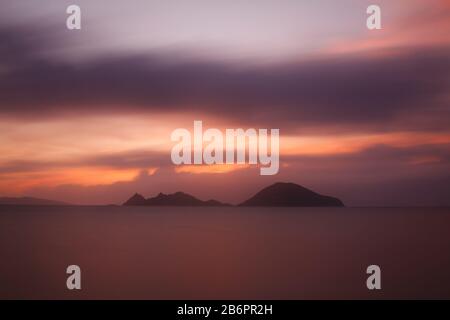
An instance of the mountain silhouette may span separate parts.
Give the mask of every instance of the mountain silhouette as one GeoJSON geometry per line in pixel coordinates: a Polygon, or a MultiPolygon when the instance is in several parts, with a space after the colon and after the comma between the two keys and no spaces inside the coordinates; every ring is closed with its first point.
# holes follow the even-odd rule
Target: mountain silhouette
{"type": "Polygon", "coordinates": [[[167,194],[160,193],[155,197],[146,199],[141,195],[137,193],[134,195],[123,204],[125,206],[228,206],[228,205],[215,200],[203,201],[183,192],[177,192],[173,194],[167,194]]]}
{"type": "Polygon", "coordinates": [[[0,205],[51,205],[55,206],[62,205],[71,205],[69,204],[64,202],[51,200],[35,198],[31,197],[0,197],[0,205]]]}
{"type": "MultiPolygon", "coordinates": [[[[344,205],[341,200],[333,197],[322,195],[294,183],[276,183],[263,189],[249,199],[238,205],[241,206],[259,206],[282,207],[343,207],[344,205]]],[[[191,195],[181,192],[177,192],[172,194],[166,194],[160,193],[156,196],[152,198],[145,198],[137,192],[122,205],[126,206],[229,206],[231,205],[214,200],[203,201],[198,199],[191,195]]]]}
{"type": "Polygon", "coordinates": [[[240,204],[239,206],[260,206],[283,207],[343,207],[344,205],[341,200],[333,197],[321,195],[315,192],[294,183],[276,183],[263,189],[249,199],[240,204]]]}
{"type": "Polygon", "coordinates": [[[126,201],[123,205],[130,206],[134,206],[145,205],[146,199],[141,195],[137,193],[135,193],[131,198],[126,201]]]}

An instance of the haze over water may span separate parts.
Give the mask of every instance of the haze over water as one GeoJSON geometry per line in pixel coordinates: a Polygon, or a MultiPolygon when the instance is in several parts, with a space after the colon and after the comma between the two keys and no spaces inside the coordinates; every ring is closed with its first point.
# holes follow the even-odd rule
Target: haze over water
{"type": "Polygon", "coordinates": [[[201,299],[217,299],[392,298],[450,298],[450,256],[450,235],[447,230],[450,220],[450,208],[200,208],[188,207],[178,208],[97,206],[99,207],[0,206],[0,298],[76,298],[201,299]],[[382,272],[382,291],[373,292],[366,289],[366,267],[372,264],[380,265],[382,272]],[[80,265],[82,272],[82,291],[70,291],[66,289],[66,267],[72,264],[80,265]]]}

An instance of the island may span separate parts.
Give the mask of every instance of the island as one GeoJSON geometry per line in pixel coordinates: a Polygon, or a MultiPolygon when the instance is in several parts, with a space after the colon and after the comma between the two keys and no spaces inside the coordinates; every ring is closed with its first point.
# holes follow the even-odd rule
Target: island
{"type": "Polygon", "coordinates": [[[283,183],[279,182],[263,189],[249,199],[238,205],[241,206],[281,207],[343,207],[344,205],[342,201],[334,197],[322,195],[317,193],[302,186],[292,183],[283,183]]]}
{"type": "MultiPolygon", "coordinates": [[[[237,205],[239,206],[280,207],[343,207],[344,205],[340,199],[333,197],[319,194],[315,192],[297,184],[279,182],[263,189],[247,200],[237,205]]],[[[172,194],[166,194],[160,193],[156,196],[151,198],[145,198],[137,192],[122,205],[126,206],[201,206],[205,207],[232,206],[216,200],[210,200],[204,201],[186,193],[182,192],[177,192],[172,194]]]]}

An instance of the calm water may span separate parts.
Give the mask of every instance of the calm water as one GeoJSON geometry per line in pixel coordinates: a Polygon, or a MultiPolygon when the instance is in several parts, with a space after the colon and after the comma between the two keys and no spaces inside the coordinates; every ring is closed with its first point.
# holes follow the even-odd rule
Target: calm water
{"type": "Polygon", "coordinates": [[[167,299],[229,299],[376,298],[450,298],[450,208],[332,208],[194,208],[64,207],[0,206],[0,298],[124,298],[167,299]],[[366,290],[366,266],[377,263],[382,268],[382,291],[375,292],[366,290]],[[82,268],[82,291],[67,291],[65,268],[72,263],[82,268]]]}

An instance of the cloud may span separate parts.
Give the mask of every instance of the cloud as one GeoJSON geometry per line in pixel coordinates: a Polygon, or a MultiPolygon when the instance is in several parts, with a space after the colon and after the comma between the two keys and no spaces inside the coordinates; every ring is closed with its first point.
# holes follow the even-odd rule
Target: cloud
{"type": "MultiPolygon", "coordinates": [[[[2,26],[0,30],[0,119],[5,123],[12,117],[14,126],[24,126],[17,138],[11,138],[11,150],[20,151],[21,142],[30,141],[30,123],[52,123],[54,117],[77,125],[80,119],[102,119],[103,114],[124,120],[124,115],[154,115],[159,122],[161,113],[176,115],[187,113],[208,119],[220,118],[225,123],[282,129],[282,133],[301,139],[301,130],[307,130],[310,137],[333,137],[334,132],[346,132],[349,136],[359,137],[372,132],[387,133],[416,131],[419,136],[425,131],[446,136],[450,115],[449,91],[450,63],[450,47],[437,43],[425,46],[403,47],[397,50],[381,49],[383,54],[350,53],[345,56],[337,54],[322,54],[312,58],[275,64],[259,64],[246,61],[222,61],[184,55],[184,51],[172,52],[111,53],[91,59],[69,60],[57,57],[66,40],[52,29],[37,34],[33,29],[2,26]]],[[[113,149],[118,152],[106,152],[95,144],[88,150],[85,144],[70,144],[73,151],[77,145],[82,153],[72,158],[53,159],[55,145],[65,147],[67,142],[81,140],[88,142],[99,138],[86,129],[70,127],[74,132],[48,144],[49,158],[40,148],[54,132],[63,132],[59,126],[36,143],[36,161],[18,159],[24,154],[19,152],[4,158],[10,161],[1,165],[0,174],[16,179],[35,180],[36,184],[26,188],[28,194],[48,198],[56,198],[76,203],[120,203],[137,191],[149,197],[159,192],[187,191],[203,199],[213,198],[236,203],[252,195],[256,190],[276,181],[293,181],[323,193],[338,196],[350,205],[448,205],[449,167],[449,145],[421,145],[413,144],[403,148],[382,145],[356,149],[350,153],[319,155],[281,155],[282,167],[279,175],[272,177],[260,177],[257,168],[232,171],[224,174],[176,172],[169,162],[169,153],[141,150],[120,150],[133,141],[126,134],[113,149]],[[106,171],[96,170],[102,168],[121,171],[116,177],[131,176],[144,169],[135,179],[111,183],[82,185],[75,178],[86,176],[85,167],[90,167],[93,181],[106,171]],[[65,169],[70,178],[68,183],[54,184],[65,169]],[[152,175],[145,171],[148,167],[160,169],[152,175]]],[[[108,137],[117,132],[117,126],[111,125],[103,133],[108,137]]],[[[133,119],[131,124],[122,122],[125,131],[137,126],[133,119]]],[[[2,183],[2,190],[12,189],[13,183],[2,183]]],[[[101,140],[109,147],[110,140],[101,140]]]]}
{"type": "Polygon", "coordinates": [[[97,154],[90,156],[79,157],[72,160],[48,161],[15,160],[10,162],[5,163],[0,166],[0,174],[4,173],[27,172],[33,172],[52,169],[84,167],[105,167],[113,169],[142,169],[166,166],[171,164],[170,154],[155,151],[139,150],[132,151],[97,154]]]}
{"type": "Polygon", "coordinates": [[[139,55],[113,55],[91,60],[85,60],[71,63],[49,58],[41,55],[42,47],[48,49],[59,46],[56,34],[45,39],[41,35],[35,39],[30,30],[9,28],[0,30],[0,61],[0,116],[37,117],[66,116],[72,114],[132,113],[137,112],[190,112],[206,116],[211,115],[249,123],[268,124],[272,127],[291,129],[303,126],[325,126],[356,130],[429,130],[446,127],[450,116],[448,91],[450,78],[450,47],[409,48],[391,55],[377,56],[354,55],[340,56],[333,55],[282,64],[260,65],[246,65],[242,62],[229,63],[190,58],[180,59],[181,54],[144,53],[139,55]]]}

